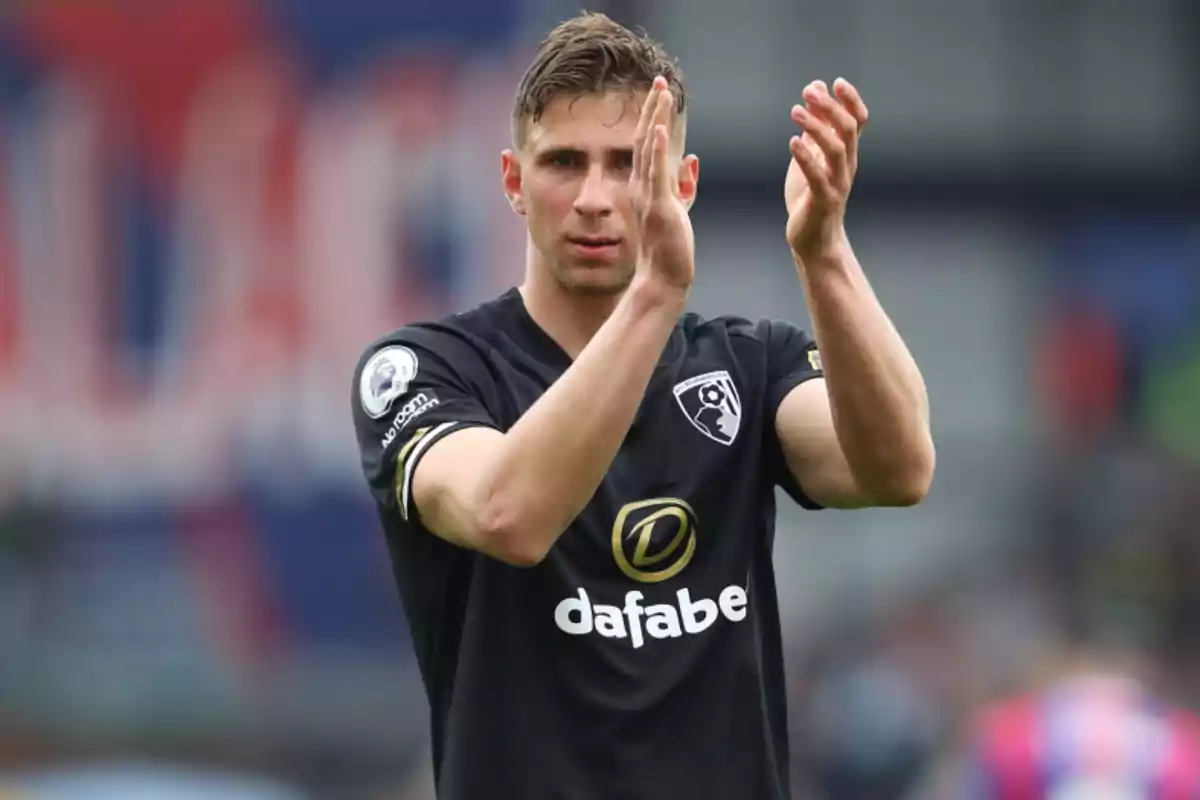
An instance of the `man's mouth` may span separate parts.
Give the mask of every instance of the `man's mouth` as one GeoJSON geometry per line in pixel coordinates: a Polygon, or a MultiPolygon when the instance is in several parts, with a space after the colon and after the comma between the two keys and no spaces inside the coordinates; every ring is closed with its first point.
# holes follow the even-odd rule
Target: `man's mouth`
{"type": "Polygon", "coordinates": [[[618,238],[606,237],[574,237],[567,237],[571,243],[584,247],[595,248],[600,248],[614,246],[618,245],[622,241],[618,238]]]}

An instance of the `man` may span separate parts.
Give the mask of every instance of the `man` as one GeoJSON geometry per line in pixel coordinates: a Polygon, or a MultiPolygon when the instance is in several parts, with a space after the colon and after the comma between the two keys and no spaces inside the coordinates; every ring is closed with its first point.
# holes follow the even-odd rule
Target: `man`
{"type": "Polygon", "coordinates": [[[984,800],[1194,800],[1200,796],[1200,726],[1193,715],[1164,701],[1137,679],[1108,670],[1094,669],[1065,675],[1043,688],[987,705],[971,731],[963,783],[946,793],[948,797],[984,800]]]}
{"type": "Polygon", "coordinates": [[[514,147],[502,154],[502,189],[529,229],[524,284],[479,308],[433,323],[408,325],[370,345],[355,369],[352,404],[365,474],[378,504],[431,705],[435,780],[441,798],[786,798],[788,757],[781,636],[771,560],[776,485],[805,507],[910,506],[926,494],[934,464],[925,390],[917,368],[874,297],[845,237],[843,216],[867,109],[850,83],[810,84],[791,116],[805,131],[790,141],[787,236],[814,320],[816,342],[790,324],[729,318],[705,320],[683,312],[693,277],[693,234],[687,214],[697,192],[698,161],[684,151],[685,95],[679,70],[659,45],[596,14],[564,22],[545,39],[518,89],[513,120],[514,147]]]}

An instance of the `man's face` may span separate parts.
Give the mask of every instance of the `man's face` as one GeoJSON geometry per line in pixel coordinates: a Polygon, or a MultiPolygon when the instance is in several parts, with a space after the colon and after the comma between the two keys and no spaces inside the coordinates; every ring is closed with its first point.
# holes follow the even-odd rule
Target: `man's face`
{"type": "MultiPolygon", "coordinates": [[[[563,288],[581,293],[604,294],[619,292],[628,286],[634,274],[638,249],[635,213],[629,182],[632,170],[634,137],[645,92],[613,92],[555,97],[538,121],[529,124],[525,143],[519,154],[505,153],[505,188],[517,211],[525,216],[533,243],[540,253],[545,267],[563,288]]],[[[679,170],[679,157],[673,146],[670,169],[679,170]]]]}

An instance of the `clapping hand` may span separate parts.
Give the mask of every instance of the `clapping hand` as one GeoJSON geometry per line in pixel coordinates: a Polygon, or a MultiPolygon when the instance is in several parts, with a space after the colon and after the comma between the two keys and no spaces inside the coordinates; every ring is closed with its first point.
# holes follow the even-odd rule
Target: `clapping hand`
{"type": "Polygon", "coordinates": [[[785,198],[788,214],[786,237],[796,259],[802,263],[820,258],[845,240],[844,218],[846,206],[858,165],[858,142],[868,118],[868,110],[854,86],[840,77],[834,82],[832,95],[823,81],[814,81],[803,89],[803,103],[792,107],[791,118],[801,129],[801,134],[792,137],[788,145],[792,156],[785,182],[785,198]]]}
{"type": "Polygon", "coordinates": [[[676,179],[669,155],[674,114],[674,100],[665,78],[657,77],[647,96],[640,114],[633,147],[633,165],[630,177],[630,192],[633,200],[639,241],[638,271],[646,278],[674,289],[686,291],[690,288],[694,273],[694,236],[687,210],[674,189],[676,179]]]}

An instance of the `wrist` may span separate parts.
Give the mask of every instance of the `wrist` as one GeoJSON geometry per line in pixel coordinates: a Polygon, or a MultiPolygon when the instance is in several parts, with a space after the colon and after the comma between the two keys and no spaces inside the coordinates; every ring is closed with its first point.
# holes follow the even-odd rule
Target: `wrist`
{"type": "Polygon", "coordinates": [[[691,287],[678,287],[651,276],[637,275],[629,287],[625,296],[625,301],[636,315],[662,315],[674,320],[684,311],[689,293],[691,287]]]}
{"type": "Polygon", "coordinates": [[[832,235],[822,242],[811,246],[791,249],[792,258],[797,268],[803,271],[821,270],[832,271],[845,268],[855,262],[847,233],[843,229],[832,235]]]}

